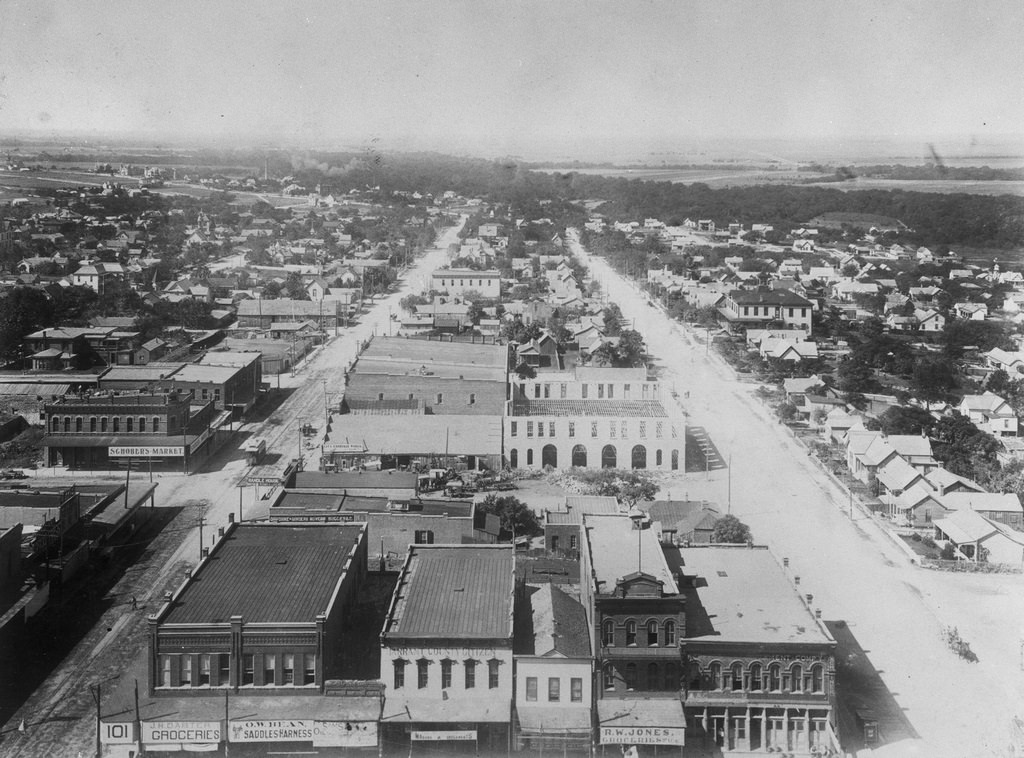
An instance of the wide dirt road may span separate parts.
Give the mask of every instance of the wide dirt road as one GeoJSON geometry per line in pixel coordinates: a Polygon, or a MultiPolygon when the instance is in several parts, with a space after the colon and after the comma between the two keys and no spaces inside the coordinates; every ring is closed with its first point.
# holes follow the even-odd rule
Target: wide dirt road
{"type": "MultiPolygon", "coordinates": [[[[157,610],[165,592],[181,583],[186,568],[199,562],[199,518],[204,518],[203,541],[210,547],[218,527],[228,524],[228,515],[237,512],[242,491],[244,520],[264,517],[270,502],[255,499],[255,487],[239,487],[249,471],[242,454],[230,443],[202,471],[191,476],[157,475],[156,507],[179,507],[183,509],[148,548],[142,560],[130,568],[101,601],[112,603],[92,629],[3,728],[0,755],[45,758],[95,754],[94,705],[89,685],[111,682],[138,658],[148,643],[146,615],[157,610]],[[135,597],[139,608],[132,610],[128,598],[135,597]],[[26,725],[24,733],[17,728],[23,719],[26,725]]],[[[391,327],[391,313],[399,314],[399,302],[409,289],[418,292],[433,270],[445,263],[448,244],[456,241],[460,225],[446,229],[431,248],[406,272],[399,290],[376,300],[368,313],[304,362],[294,376],[281,376],[280,387],[293,392],[267,420],[242,426],[242,432],[268,440],[267,457],[285,461],[298,455],[301,448],[304,456],[319,456],[318,448],[304,448],[299,429],[305,422],[323,430],[326,402],[336,405],[344,386],[344,372],[357,356],[361,345],[375,334],[387,334],[391,327]]],[[[131,704],[104,702],[103,713],[107,715],[131,704]]],[[[275,387],[278,379],[267,377],[275,387]]]]}
{"type": "MultiPolygon", "coordinates": [[[[682,398],[686,391],[690,425],[703,426],[725,459],[732,458],[731,511],[750,525],[757,542],[769,544],[779,557],[789,557],[792,573],[801,577],[801,591],[815,595],[813,605],[822,609],[824,619],[843,619],[895,700],[887,710],[879,701],[882,733],[896,738],[877,753],[894,756],[1006,756],[1011,716],[1021,713],[1024,700],[1021,637],[1024,619],[1024,578],[1018,575],[974,575],[937,573],[914,567],[870,518],[857,511],[851,522],[846,495],[819,471],[784,427],[772,420],[752,394],[755,385],[740,384],[701,341],[692,340],[638,289],[581,249],[574,234],[569,242],[626,317],[632,319],[682,398]],[[940,637],[943,625],[955,625],[981,660],[973,665],[952,654],[940,637]]],[[[681,476],[672,486],[673,497],[705,498],[727,507],[730,484],[727,471],[681,476]]]]}

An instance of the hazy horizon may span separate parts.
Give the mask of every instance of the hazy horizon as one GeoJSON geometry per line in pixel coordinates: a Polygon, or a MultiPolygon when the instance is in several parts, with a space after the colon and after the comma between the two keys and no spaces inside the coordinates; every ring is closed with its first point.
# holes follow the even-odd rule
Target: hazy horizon
{"type": "Polygon", "coordinates": [[[487,157],[517,155],[529,160],[658,161],[657,154],[691,154],[716,141],[766,141],[761,153],[795,140],[840,154],[863,151],[863,141],[892,141],[919,155],[931,144],[949,144],[957,154],[982,154],[1001,141],[1024,145],[1023,49],[1016,34],[1024,25],[1024,2],[989,0],[967,6],[950,0],[832,4],[801,0],[759,6],[737,0],[621,3],[604,1],[420,2],[349,0],[342,2],[134,2],[111,0],[71,5],[50,0],[6,0],[0,31],[0,133],[138,135],[157,141],[225,140],[306,148],[425,149],[487,157]]]}

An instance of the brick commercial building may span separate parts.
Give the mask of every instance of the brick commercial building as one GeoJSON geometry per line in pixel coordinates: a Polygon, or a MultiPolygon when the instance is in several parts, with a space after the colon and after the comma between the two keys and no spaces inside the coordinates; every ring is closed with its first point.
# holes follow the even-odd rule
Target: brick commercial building
{"type": "Polygon", "coordinates": [[[42,440],[46,466],[60,465],[73,469],[104,470],[126,468],[135,460],[135,467],[151,467],[155,470],[190,471],[215,450],[216,434],[227,423],[227,414],[217,412],[211,400],[197,403],[191,393],[172,390],[165,392],[145,392],[126,394],[103,392],[82,397],[68,396],[43,405],[43,421],[47,433],[42,440]]]}
{"type": "MultiPolygon", "coordinates": [[[[342,633],[366,571],[366,535],[364,526],[316,525],[232,524],[185,582],[149,619],[148,691],[135,701],[137,711],[103,717],[99,733],[109,755],[118,754],[117,747],[140,740],[145,751],[222,751],[245,756],[288,751],[341,756],[349,748],[366,748],[376,754],[382,692],[378,682],[339,679],[346,656],[342,633]]],[[[131,697],[129,681],[116,683],[106,696],[113,703],[131,697]]]]}
{"type": "Polygon", "coordinates": [[[683,667],[683,693],[688,743],[707,750],[804,755],[839,752],[835,711],[835,641],[810,606],[813,597],[800,594],[768,550],[762,547],[707,545],[679,549],[681,564],[677,570],[686,603],[686,628],[680,639],[683,667]]]}
{"type": "Polygon", "coordinates": [[[427,340],[378,337],[374,339],[358,359],[349,378],[345,394],[345,407],[349,412],[362,414],[394,412],[396,402],[408,405],[410,413],[437,415],[502,415],[507,397],[508,350],[506,346],[427,340]]]}

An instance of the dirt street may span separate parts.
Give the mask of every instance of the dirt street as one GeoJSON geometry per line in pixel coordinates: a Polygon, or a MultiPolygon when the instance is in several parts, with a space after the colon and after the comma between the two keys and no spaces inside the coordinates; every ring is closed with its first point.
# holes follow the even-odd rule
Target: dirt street
{"type": "Polygon", "coordinates": [[[645,293],[616,274],[602,260],[584,255],[576,236],[568,239],[627,319],[631,318],[681,396],[686,392],[690,426],[704,426],[724,459],[731,459],[732,469],[680,476],[669,486],[674,497],[707,498],[727,510],[731,492],[731,511],[750,525],[757,542],[770,544],[779,557],[789,557],[792,574],[801,576],[801,591],[812,594],[825,619],[844,620],[893,697],[892,715],[879,726],[896,738],[878,753],[882,755],[975,756],[1005,755],[1011,716],[1021,713],[1024,694],[1021,635],[1024,628],[1024,576],[936,573],[914,566],[868,516],[856,510],[852,522],[846,496],[809,459],[806,452],[752,394],[757,385],[739,383],[712,350],[707,355],[702,333],[694,339],[649,302],[645,293]],[[943,625],[956,626],[979,658],[979,663],[966,663],[948,649],[940,635],[943,625]]]}
{"type": "MultiPolygon", "coordinates": [[[[3,728],[0,755],[38,757],[90,755],[94,752],[94,707],[89,686],[118,677],[146,643],[146,616],[158,607],[165,591],[176,587],[184,577],[184,570],[198,562],[201,549],[199,519],[203,519],[202,537],[207,548],[215,540],[217,527],[226,526],[229,514],[238,512],[241,490],[243,520],[265,517],[270,501],[257,498],[254,486],[242,486],[250,469],[236,444],[230,443],[200,471],[192,476],[157,475],[156,507],[182,507],[181,511],[152,543],[141,562],[132,567],[102,601],[135,596],[138,608],[133,610],[130,603],[112,602],[92,629],[3,728]],[[27,724],[24,733],[17,728],[23,718],[27,724]]],[[[281,376],[280,387],[289,396],[267,419],[242,425],[239,442],[250,435],[267,440],[267,458],[280,460],[319,455],[319,437],[307,448],[299,429],[307,422],[323,432],[327,403],[336,405],[344,386],[344,371],[355,359],[362,343],[376,335],[385,335],[395,328],[390,315],[400,313],[399,300],[411,291],[420,292],[432,271],[445,263],[448,244],[456,241],[460,225],[443,230],[434,246],[410,267],[396,291],[376,298],[368,312],[300,364],[294,375],[281,376]]],[[[276,376],[264,378],[277,387],[276,376]]]]}

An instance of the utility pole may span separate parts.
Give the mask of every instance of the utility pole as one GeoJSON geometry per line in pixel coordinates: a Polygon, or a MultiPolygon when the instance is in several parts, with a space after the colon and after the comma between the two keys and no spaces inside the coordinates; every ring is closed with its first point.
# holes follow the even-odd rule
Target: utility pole
{"type": "Polygon", "coordinates": [[[732,456],[730,451],[728,459],[728,468],[727,479],[728,483],[727,498],[727,514],[731,514],[731,464],[732,456]]]}
{"type": "Polygon", "coordinates": [[[199,557],[201,561],[203,557],[202,553],[203,549],[203,530],[205,522],[205,517],[200,517],[198,522],[199,530],[199,557]]]}
{"type": "Polygon", "coordinates": [[[145,751],[141,733],[141,724],[139,706],[139,700],[138,679],[135,679],[134,684],[134,702],[135,712],[134,725],[141,755],[145,751]]]}
{"type": "Polygon", "coordinates": [[[96,758],[100,758],[102,749],[101,734],[101,683],[97,683],[96,685],[90,686],[90,690],[93,696],[96,706],[96,724],[95,729],[96,751],[96,758]]]}

